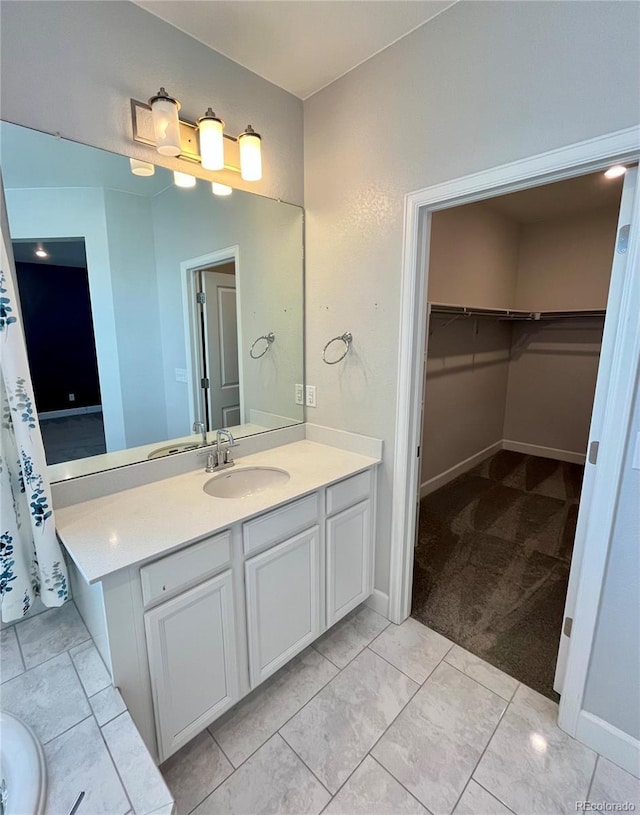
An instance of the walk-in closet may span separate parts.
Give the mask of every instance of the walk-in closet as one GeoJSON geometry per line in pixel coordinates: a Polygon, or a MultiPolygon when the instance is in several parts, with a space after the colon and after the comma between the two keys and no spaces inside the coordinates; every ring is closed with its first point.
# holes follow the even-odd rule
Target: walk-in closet
{"type": "Polygon", "coordinates": [[[429,308],[423,422],[419,526],[415,548],[412,615],[486,661],[546,695],[553,696],[553,684],[597,374],[623,181],[597,173],[434,213],[432,217],[428,274],[429,308]]]}

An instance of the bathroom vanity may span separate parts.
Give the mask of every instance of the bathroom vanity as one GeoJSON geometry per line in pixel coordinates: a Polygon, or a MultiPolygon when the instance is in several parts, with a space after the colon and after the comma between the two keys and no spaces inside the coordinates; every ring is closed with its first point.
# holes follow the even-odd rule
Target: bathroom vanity
{"type": "Polygon", "coordinates": [[[148,748],[159,762],[166,759],[372,594],[377,457],[358,454],[304,439],[245,457],[215,477],[217,490],[226,474],[234,473],[240,497],[218,497],[210,494],[212,475],[198,470],[59,509],[56,514],[59,535],[70,556],[74,598],[148,748]],[[243,473],[259,471],[266,467],[287,473],[289,479],[252,491],[243,473]]]}

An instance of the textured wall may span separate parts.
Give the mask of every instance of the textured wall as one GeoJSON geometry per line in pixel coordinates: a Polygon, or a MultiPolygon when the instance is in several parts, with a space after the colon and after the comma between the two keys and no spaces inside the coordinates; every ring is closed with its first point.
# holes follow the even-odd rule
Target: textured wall
{"type": "Polygon", "coordinates": [[[376,588],[388,590],[392,470],[396,405],[397,351],[404,194],[452,178],[637,124],[639,111],[631,102],[640,96],[637,55],[640,49],[640,7],[637,3],[461,2],[305,102],[305,203],[307,211],[307,380],[318,386],[318,409],[308,411],[311,421],[383,438],[386,442],[379,501],[376,588]],[[353,352],[344,366],[324,366],[319,355],[327,339],[346,330],[354,332],[353,352]]]}
{"type": "Polygon", "coordinates": [[[163,85],[183,102],[182,116],[194,121],[210,105],[225,119],[228,134],[235,135],[251,123],[264,139],[264,177],[261,183],[243,184],[238,174],[228,174],[234,179],[228,183],[293,203],[303,204],[303,182],[302,103],[298,99],[129,2],[90,0],[43,2],[2,2],[2,23],[0,33],[0,112],[2,119],[124,154],[172,166],[152,149],[131,141],[130,98],[146,100],[163,85]]]}

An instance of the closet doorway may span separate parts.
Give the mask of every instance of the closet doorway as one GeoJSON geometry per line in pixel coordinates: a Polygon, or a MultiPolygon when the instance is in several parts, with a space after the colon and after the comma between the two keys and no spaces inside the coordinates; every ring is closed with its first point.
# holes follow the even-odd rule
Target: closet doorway
{"type": "Polygon", "coordinates": [[[598,172],[432,213],[429,245],[428,314],[422,425],[420,493],[412,591],[412,616],[484,660],[551,698],[558,698],[553,688],[594,399],[623,182],[598,172]]]}

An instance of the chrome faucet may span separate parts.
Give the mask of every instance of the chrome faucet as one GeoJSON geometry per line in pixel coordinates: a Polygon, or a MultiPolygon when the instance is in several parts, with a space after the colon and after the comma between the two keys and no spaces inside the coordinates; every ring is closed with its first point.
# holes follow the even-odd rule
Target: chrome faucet
{"type": "Polygon", "coordinates": [[[218,466],[225,464],[233,464],[233,458],[230,447],[236,446],[231,432],[225,429],[218,429],[216,432],[216,449],[218,461],[218,466]],[[223,436],[227,438],[228,446],[223,452],[221,445],[222,438],[223,436]]]}
{"type": "Polygon", "coordinates": [[[193,424],[193,429],[194,433],[200,433],[202,437],[202,443],[201,441],[202,446],[207,446],[207,439],[205,423],[200,421],[195,421],[193,424]]]}

